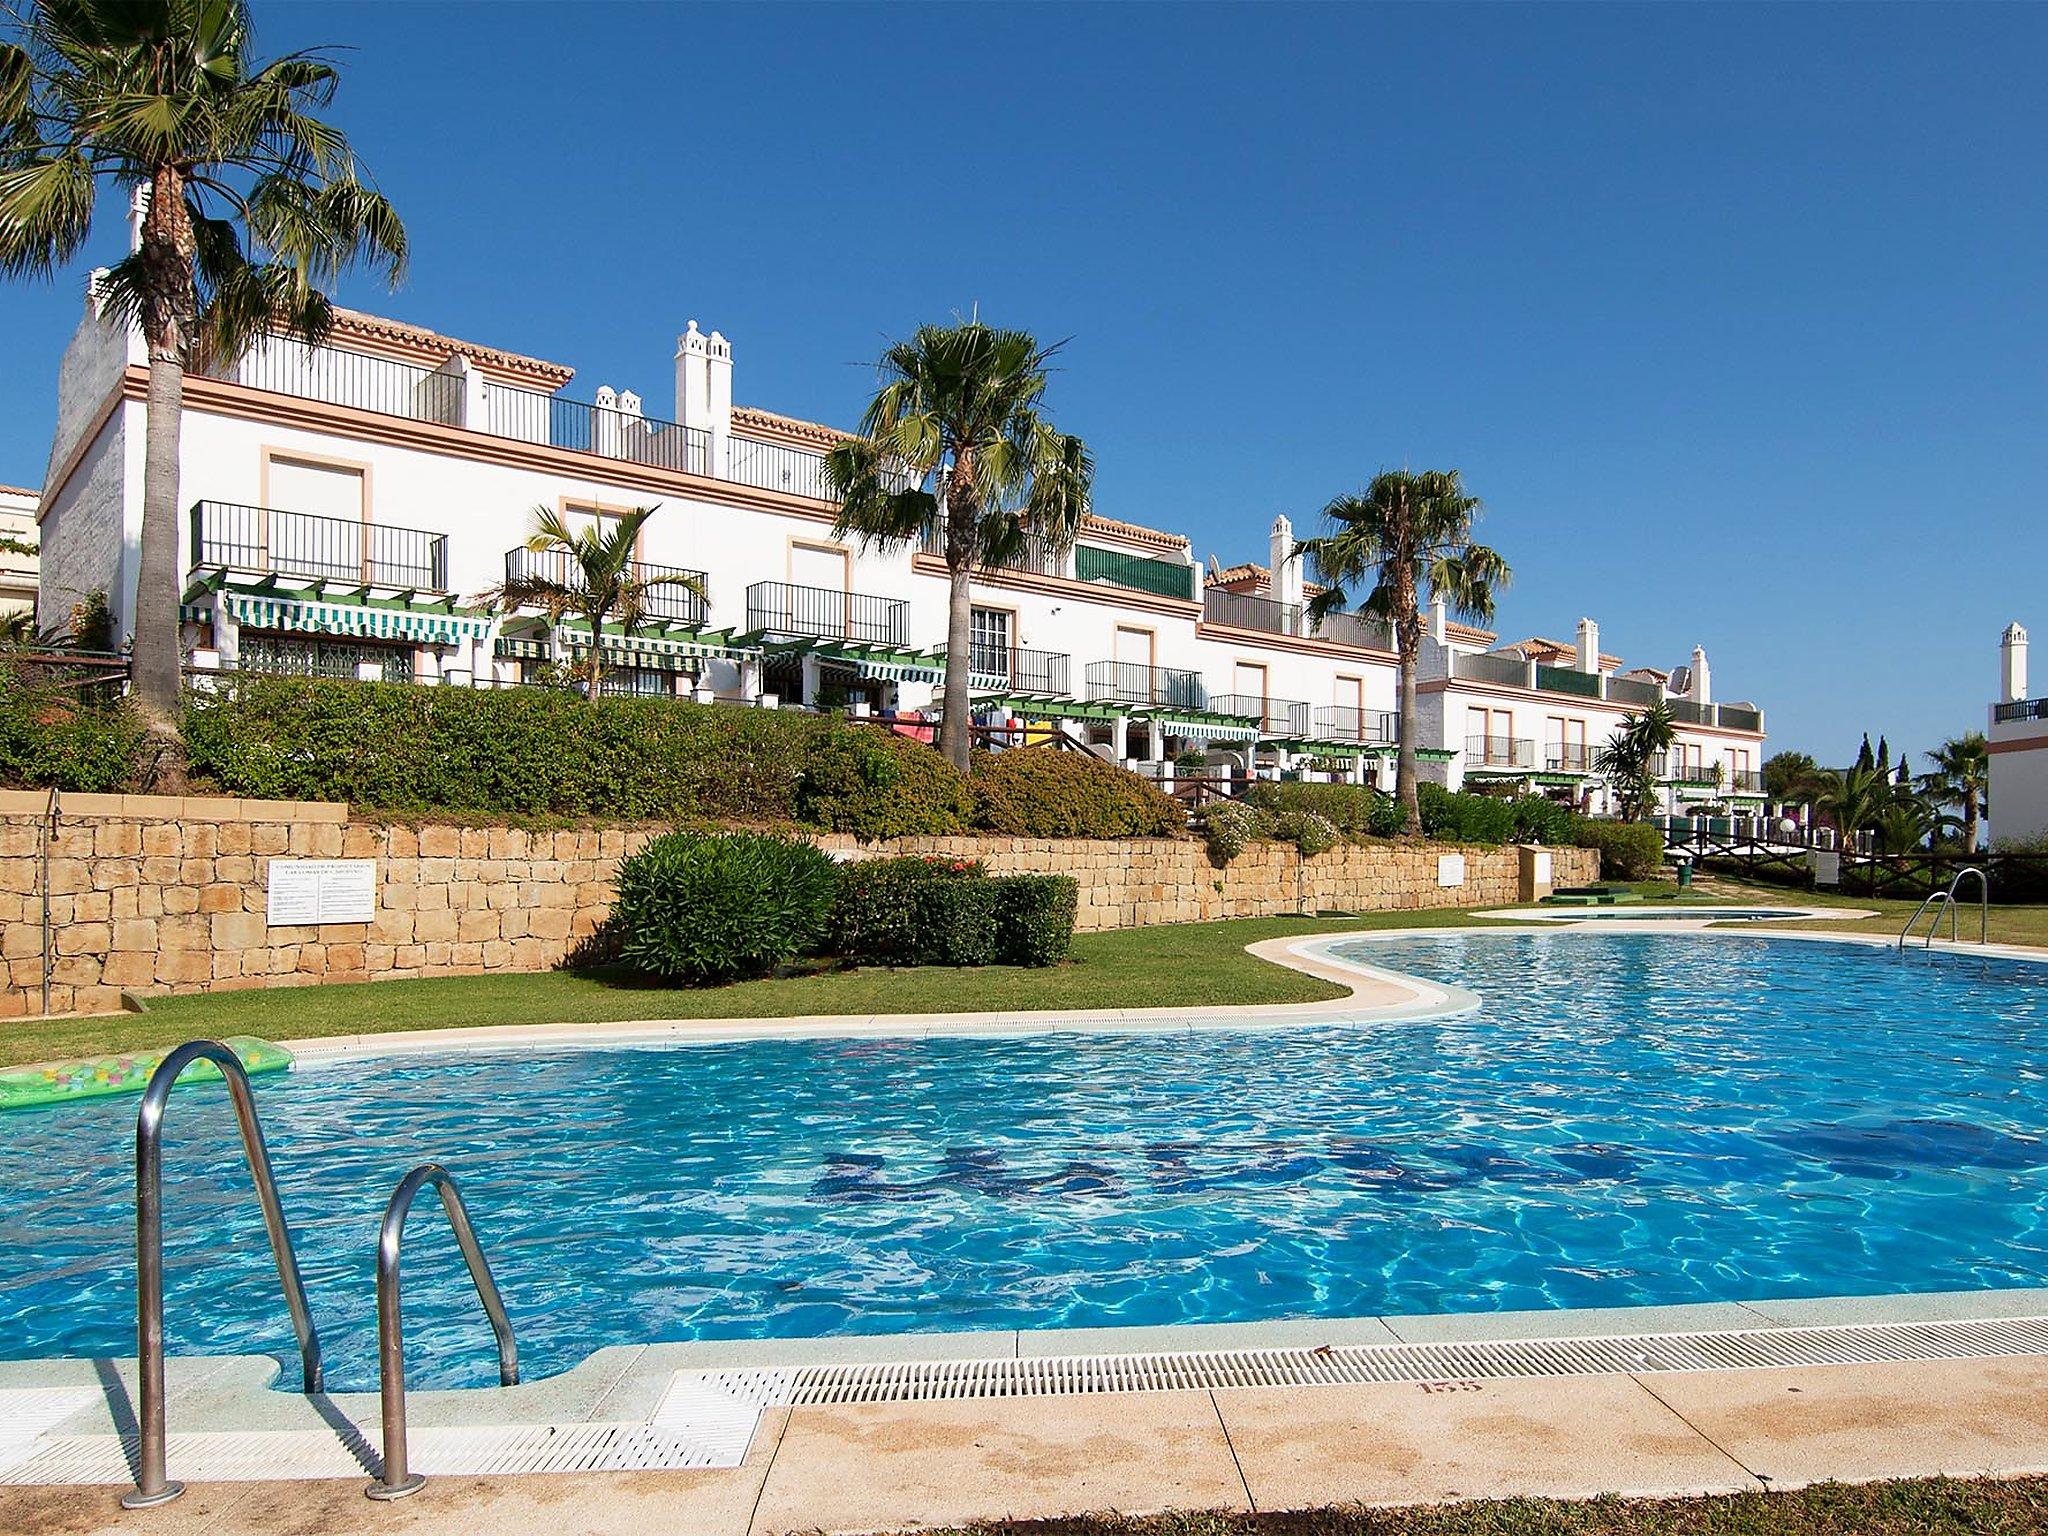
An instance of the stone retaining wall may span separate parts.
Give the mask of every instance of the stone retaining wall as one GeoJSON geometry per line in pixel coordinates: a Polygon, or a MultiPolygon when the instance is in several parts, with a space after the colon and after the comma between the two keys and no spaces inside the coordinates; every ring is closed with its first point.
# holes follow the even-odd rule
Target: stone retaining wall
{"type": "MultiPolygon", "coordinates": [[[[43,829],[46,795],[0,791],[0,1017],[43,1012],[63,1012],[112,1010],[124,991],[141,994],[549,969],[598,926],[609,910],[616,865],[660,828],[549,831],[354,820],[340,804],[135,796],[65,795],[47,853],[51,956],[43,953],[43,829]],[[271,857],[373,859],[377,864],[375,920],[290,928],[267,924],[267,865],[271,857]]],[[[980,858],[995,872],[1072,873],[1080,883],[1079,928],[1086,930],[1328,909],[1361,910],[1502,904],[1518,899],[1519,850],[1388,844],[1344,846],[1305,862],[1289,844],[1257,844],[1224,869],[1213,865],[1199,842],[925,838],[862,846],[847,836],[819,836],[820,845],[844,856],[908,853],[980,858]],[[1438,857],[1449,851],[1465,855],[1464,884],[1440,885],[1438,857]]],[[[1551,849],[1556,883],[1581,883],[1597,876],[1597,854],[1588,849],[1551,849]]]]}

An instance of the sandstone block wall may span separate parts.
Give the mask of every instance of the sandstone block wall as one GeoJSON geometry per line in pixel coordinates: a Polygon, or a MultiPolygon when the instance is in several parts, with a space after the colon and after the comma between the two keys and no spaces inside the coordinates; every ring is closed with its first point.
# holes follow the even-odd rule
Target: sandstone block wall
{"type": "MultiPolygon", "coordinates": [[[[62,797],[44,879],[44,794],[0,791],[0,1017],[40,1013],[57,1013],[111,1010],[125,991],[143,994],[550,969],[607,916],[618,862],[662,829],[643,827],[551,831],[355,820],[338,804],[110,795],[62,797]],[[267,864],[272,857],[373,859],[377,867],[376,917],[368,923],[268,927],[267,864]],[[47,893],[50,942],[46,957],[42,917],[47,893]]],[[[1517,899],[1518,855],[1515,849],[1467,849],[1464,885],[1440,887],[1435,845],[1344,846],[1307,862],[1288,844],[1260,844],[1220,869],[1194,841],[1101,842],[996,838],[906,839],[862,847],[849,837],[820,836],[821,846],[847,857],[903,853],[981,858],[994,873],[1072,873],[1080,883],[1079,928],[1087,930],[1329,909],[1364,910],[1502,904],[1517,899]]],[[[1597,853],[1559,848],[1552,853],[1557,884],[1584,882],[1597,876],[1597,853]]]]}

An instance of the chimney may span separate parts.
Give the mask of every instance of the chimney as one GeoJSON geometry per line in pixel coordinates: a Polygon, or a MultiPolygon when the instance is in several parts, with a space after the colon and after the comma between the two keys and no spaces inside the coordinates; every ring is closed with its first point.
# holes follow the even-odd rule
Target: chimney
{"type": "Polygon", "coordinates": [[[1597,675],[1601,670],[1598,624],[1589,617],[1582,617],[1577,624],[1577,670],[1590,675],[1597,675]]]}
{"type": "Polygon", "coordinates": [[[1690,695],[1693,701],[1703,705],[1712,703],[1709,668],[1706,654],[1701,646],[1695,646],[1692,652],[1690,695]]]}
{"type": "MultiPolygon", "coordinates": [[[[731,406],[732,353],[730,343],[716,330],[705,336],[691,319],[684,334],[679,336],[676,355],[676,417],[684,427],[709,434],[709,461],[703,471],[723,478],[727,470],[731,406]]],[[[688,468],[698,468],[693,456],[688,468]]]]}
{"type": "Polygon", "coordinates": [[[150,186],[146,183],[134,186],[131,192],[128,224],[130,253],[139,251],[142,243],[143,226],[149,206],[150,186]]]}
{"type": "Polygon", "coordinates": [[[1272,526],[1269,545],[1271,576],[1269,590],[1273,599],[1285,605],[1299,605],[1303,599],[1303,574],[1300,561],[1295,558],[1295,545],[1290,522],[1284,514],[1275,518],[1272,526]]]}
{"type": "Polygon", "coordinates": [[[1437,645],[1442,646],[1447,643],[1447,630],[1448,618],[1446,601],[1440,596],[1434,596],[1431,601],[1428,619],[1428,634],[1437,645]]]}
{"type": "Polygon", "coordinates": [[[2027,667],[2028,639],[2027,632],[2015,621],[2004,631],[2000,645],[2002,702],[2022,701],[2028,697],[2028,671],[2027,667]]]}

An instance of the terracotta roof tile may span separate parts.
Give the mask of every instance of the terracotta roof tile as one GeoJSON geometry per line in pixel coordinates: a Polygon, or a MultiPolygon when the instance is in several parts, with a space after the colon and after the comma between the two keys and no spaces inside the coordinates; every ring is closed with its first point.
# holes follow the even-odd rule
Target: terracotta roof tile
{"type": "Polygon", "coordinates": [[[457,339],[413,324],[337,306],[334,312],[333,334],[337,339],[394,345],[432,355],[442,361],[454,355],[465,355],[478,363],[508,373],[528,376],[557,388],[574,376],[573,368],[532,357],[457,339]]]}

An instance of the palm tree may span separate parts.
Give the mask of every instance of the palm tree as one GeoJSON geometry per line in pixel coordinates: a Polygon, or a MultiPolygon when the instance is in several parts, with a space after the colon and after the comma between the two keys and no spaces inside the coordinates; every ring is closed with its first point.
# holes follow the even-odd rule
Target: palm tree
{"type": "Polygon", "coordinates": [[[1667,701],[1660,698],[1640,712],[1625,714],[1604,746],[1594,755],[1593,768],[1604,778],[1613,794],[1622,820],[1635,821],[1647,819],[1657,802],[1657,771],[1660,758],[1669,751],[1675,739],[1674,715],[1667,701]]]}
{"type": "Polygon", "coordinates": [[[1973,732],[1945,741],[1930,755],[1931,769],[1919,777],[1919,792],[1936,806],[1961,806],[1961,828],[1965,851],[1976,851],[1981,818],[1987,807],[1990,769],[1988,743],[1983,733],[1973,732]]]}
{"type": "Polygon", "coordinates": [[[606,621],[615,620],[628,634],[644,618],[649,591],[674,586],[701,600],[707,596],[702,577],[684,572],[644,578],[635,573],[635,556],[639,531],[657,507],[648,506],[572,528],[557,510],[542,506],[534,508],[535,530],[523,546],[531,553],[558,556],[551,573],[545,570],[516,576],[482,594],[483,601],[506,613],[526,605],[543,608],[552,628],[573,613],[590,625],[591,642],[582,671],[586,697],[594,699],[600,696],[603,672],[602,643],[606,621]]]}
{"type": "Polygon", "coordinates": [[[297,53],[261,65],[252,60],[250,18],[244,0],[32,0],[14,42],[0,42],[0,273],[50,277],[85,245],[101,183],[142,189],[146,199],[137,248],[110,269],[99,292],[107,314],[143,333],[149,369],[133,664],[134,692],[155,733],[174,749],[180,683],[178,525],[180,415],[185,371],[232,361],[275,327],[316,344],[328,331],[333,313],[323,289],[359,260],[382,267],[395,284],[403,269],[407,237],[393,208],[362,176],[343,134],[316,114],[330,102],[339,77],[317,54],[297,53]]]}
{"type": "Polygon", "coordinates": [[[1496,590],[1509,582],[1510,568],[1497,552],[1473,541],[1473,528],[1483,504],[1464,490],[1457,471],[1397,471],[1377,474],[1364,493],[1339,496],[1327,504],[1323,514],[1335,531],[1303,542],[1297,552],[1310,563],[1322,588],[1307,605],[1310,618],[1316,622],[1349,604],[1348,590],[1370,581],[1372,586],[1357,606],[1360,613],[1391,627],[1398,661],[1399,721],[1396,792],[1409,836],[1421,833],[1415,750],[1418,728],[1415,674],[1421,639],[1421,610],[1426,600],[1442,599],[1459,618],[1483,622],[1492,616],[1496,590]]]}
{"type": "Polygon", "coordinates": [[[1850,851],[1856,833],[1872,825],[1888,801],[1890,793],[1888,782],[1873,763],[1859,762],[1846,771],[1826,773],[1816,802],[1837,828],[1845,852],[1850,851]]]}
{"type": "Polygon", "coordinates": [[[1899,794],[1875,812],[1870,822],[1884,851],[1893,854],[1903,854],[1927,847],[1933,838],[1960,825],[1955,817],[1939,812],[1918,797],[1910,794],[1899,794]]]}
{"type": "Polygon", "coordinates": [[[834,531],[869,544],[894,545],[922,536],[940,548],[951,580],[939,747],[964,772],[970,756],[971,571],[1011,561],[1030,540],[1058,553],[1070,548],[1089,510],[1093,458],[1080,438],[1059,432],[1040,414],[1050,360],[1056,352],[1023,331],[988,327],[977,319],[948,326],[921,326],[909,340],[889,345],[877,367],[883,384],[863,414],[858,435],[837,445],[826,455],[825,474],[840,507],[834,531]]]}

